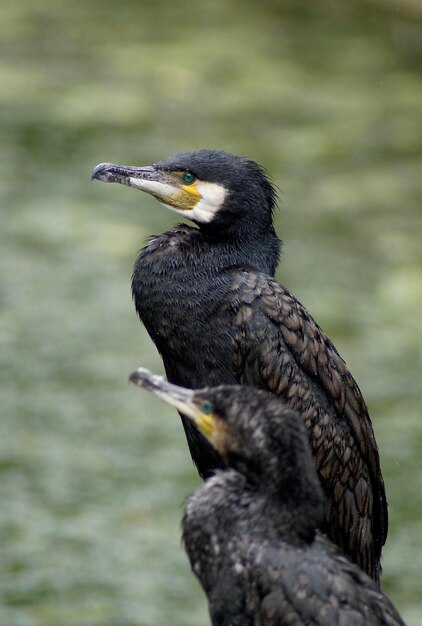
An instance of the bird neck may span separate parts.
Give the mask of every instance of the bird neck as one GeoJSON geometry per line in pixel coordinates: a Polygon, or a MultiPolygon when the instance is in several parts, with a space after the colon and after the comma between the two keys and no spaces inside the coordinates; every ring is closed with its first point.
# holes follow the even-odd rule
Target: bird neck
{"type": "Polygon", "coordinates": [[[241,267],[254,269],[269,275],[274,276],[281,252],[281,241],[277,236],[272,224],[264,228],[255,227],[251,224],[247,226],[239,224],[223,231],[205,227],[199,229],[200,235],[204,242],[208,242],[210,254],[217,258],[220,266],[222,262],[229,266],[237,265],[241,267]]]}
{"type": "Polygon", "coordinates": [[[319,482],[311,483],[307,480],[301,480],[298,475],[294,482],[279,480],[278,484],[266,482],[261,486],[260,493],[265,503],[266,515],[271,516],[276,528],[280,527],[291,536],[296,536],[302,540],[309,541],[313,539],[316,529],[322,526],[324,519],[324,501],[319,482]]]}
{"type": "MultiPolygon", "coordinates": [[[[261,480],[257,483],[252,479],[233,469],[228,469],[218,473],[214,480],[220,483],[224,491],[224,496],[221,500],[208,498],[209,508],[213,510],[208,512],[213,519],[222,519],[221,511],[225,511],[226,522],[230,517],[234,525],[241,522],[246,524],[249,532],[265,533],[265,537],[269,540],[286,540],[298,542],[312,542],[315,536],[316,529],[321,527],[324,519],[324,505],[319,483],[313,488],[309,485],[308,491],[300,491],[300,494],[293,494],[291,485],[285,485],[281,479],[276,483],[271,483],[261,480]]],[[[212,491],[212,485],[207,485],[208,481],[202,489],[204,493],[212,491]]]]}
{"type": "Polygon", "coordinates": [[[304,457],[295,450],[283,451],[280,455],[272,455],[267,459],[264,467],[259,467],[256,474],[248,471],[248,482],[256,491],[259,498],[264,504],[265,514],[273,520],[275,528],[279,528],[291,536],[296,536],[304,540],[312,540],[316,529],[323,525],[325,504],[323,492],[317,475],[310,458],[304,457]]]}

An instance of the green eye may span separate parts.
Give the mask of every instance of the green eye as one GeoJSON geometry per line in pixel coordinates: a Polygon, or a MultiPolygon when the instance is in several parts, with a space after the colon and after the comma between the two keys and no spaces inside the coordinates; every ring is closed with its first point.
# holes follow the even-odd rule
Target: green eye
{"type": "Polygon", "coordinates": [[[213,408],[211,403],[207,401],[205,401],[202,406],[202,412],[205,414],[209,414],[211,413],[213,408]]]}
{"type": "Polygon", "coordinates": [[[189,171],[185,171],[182,177],[182,181],[186,184],[189,185],[194,183],[196,179],[196,177],[193,173],[189,171]]]}

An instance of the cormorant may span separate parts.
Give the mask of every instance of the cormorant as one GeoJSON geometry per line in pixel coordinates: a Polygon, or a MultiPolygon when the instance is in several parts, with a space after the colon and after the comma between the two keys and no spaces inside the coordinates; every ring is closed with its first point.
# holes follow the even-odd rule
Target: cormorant
{"type": "MultiPolygon", "coordinates": [[[[279,257],[281,243],[272,227],[277,194],[261,166],[250,160],[220,151],[201,150],[178,154],[147,167],[129,167],[107,163],[99,164],[92,173],[92,179],[123,184],[150,193],[167,207],[192,220],[198,227],[181,224],[169,231],[151,238],[136,260],[132,280],[132,290],[137,312],[161,355],[169,382],[193,388],[240,383],[263,388],[280,396],[290,408],[297,410],[305,421],[317,469],[328,500],[324,530],[334,542],[372,577],[379,582],[381,550],[387,535],[387,505],[377,446],[367,408],[358,386],[336,349],[301,303],[273,278],[279,257]]],[[[203,478],[225,463],[188,418],[181,416],[192,457],[203,478]]]]}
{"type": "Polygon", "coordinates": [[[191,419],[226,461],[229,468],[218,471],[187,499],[182,524],[183,540],[192,568],[208,597],[212,626],[281,626],[285,625],[356,626],[404,625],[392,604],[372,580],[317,531],[324,518],[324,497],[311,454],[304,424],[297,412],[286,407],[281,400],[265,391],[246,386],[222,386],[194,391],[173,385],[143,369],[138,369],[129,378],[137,385],[152,391],[191,419]]]}

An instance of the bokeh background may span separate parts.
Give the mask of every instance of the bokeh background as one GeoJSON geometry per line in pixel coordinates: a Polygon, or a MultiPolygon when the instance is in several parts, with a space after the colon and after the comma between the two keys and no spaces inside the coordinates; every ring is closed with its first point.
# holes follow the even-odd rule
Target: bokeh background
{"type": "Polygon", "coordinates": [[[178,218],[145,195],[119,186],[90,185],[90,169],[101,160],[143,165],[176,152],[210,146],[245,154],[267,167],[281,191],[277,228],[286,244],[278,276],[312,312],[348,362],[368,401],[379,445],[390,507],[390,532],[384,554],[383,586],[411,626],[422,624],[422,464],[421,367],[422,231],[421,202],[422,2],[405,0],[306,1],[198,0],[55,0],[22,0],[0,3],[1,350],[2,386],[0,431],[0,622],[2,626],[204,626],[209,623],[205,599],[190,571],[180,543],[179,526],[184,497],[198,484],[177,414],[126,383],[129,372],[141,364],[162,373],[162,365],[152,344],[136,318],[130,295],[131,264],[147,236],[172,226],[178,218]]]}

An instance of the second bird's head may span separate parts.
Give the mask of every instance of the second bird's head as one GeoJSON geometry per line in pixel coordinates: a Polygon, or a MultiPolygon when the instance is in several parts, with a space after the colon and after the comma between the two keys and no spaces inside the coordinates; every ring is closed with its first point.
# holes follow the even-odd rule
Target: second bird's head
{"type": "Polygon", "coordinates": [[[107,163],[97,164],[92,173],[92,180],[120,183],[151,194],[168,208],[179,213],[204,229],[228,230],[239,225],[255,224],[265,229],[272,225],[272,217],[276,202],[276,193],[263,168],[253,161],[221,151],[204,150],[185,153],[178,153],[162,161],[143,167],[133,167],[107,163]]]}
{"type": "Polygon", "coordinates": [[[307,438],[303,421],[298,413],[286,407],[280,399],[265,391],[246,386],[230,385],[194,390],[185,388],[172,384],[143,368],[139,368],[131,374],[130,381],[142,388],[152,392],[177,409],[192,420],[200,431],[225,460],[227,464],[249,478],[276,487],[282,482],[288,490],[297,483],[298,475],[309,475],[308,481],[318,482],[307,438]]]}

